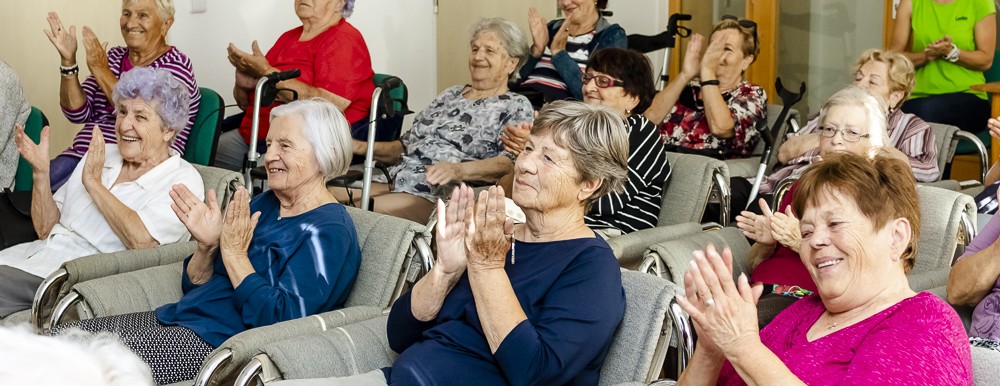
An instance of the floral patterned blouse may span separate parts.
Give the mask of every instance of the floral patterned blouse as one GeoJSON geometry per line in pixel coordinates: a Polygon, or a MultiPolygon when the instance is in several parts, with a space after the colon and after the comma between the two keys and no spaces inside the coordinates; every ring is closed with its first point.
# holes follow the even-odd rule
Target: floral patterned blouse
{"type": "Polygon", "coordinates": [[[722,95],[733,115],[735,126],[735,134],[734,138],[724,139],[712,135],[701,98],[701,87],[695,82],[687,87],[674,107],[659,127],[668,151],[674,151],[700,154],[719,159],[749,157],[759,139],[758,126],[766,124],[766,113],[767,97],[764,89],[743,80],[736,88],[723,92],[722,95]]]}
{"type": "Polygon", "coordinates": [[[523,96],[510,92],[494,97],[472,100],[465,98],[462,93],[467,86],[457,85],[445,90],[414,118],[412,127],[400,137],[405,149],[400,161],[389,170],[395,181],[393,192],[404,192],[420,196],[432,201],[438,197],[446,198],[454,186],[439,187],[428,184],[426,178],[426,167],[441,162],[459,163],[492,158],[502,154],[514,158],[503,150],[500,136],[505,125],[533,121],[533,110],[529,101],[523,96]]]}

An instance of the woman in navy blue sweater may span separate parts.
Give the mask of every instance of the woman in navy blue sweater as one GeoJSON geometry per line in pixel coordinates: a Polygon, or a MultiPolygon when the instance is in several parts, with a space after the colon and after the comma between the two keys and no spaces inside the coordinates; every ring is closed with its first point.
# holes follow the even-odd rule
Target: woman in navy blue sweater
{"type": "Polygon", "coordinates": [[[618,264],[607,243],[584,224],[584,215],[593,201],[609,192],[620,190],[627,174],[628,138],[621,116],[605,107],[572,102],[553,102],[540,112],[524,151],[516,158],[513,199],[525,212],[526,224],[514,225],[510,219],[505,219],[503,189],[494,186],[474,200],[472,190],[464,186],[454,192],[447,209],[439,202],[437,237],[437,265],[393,306],[388,323],[389,344],[400,355],[392,367],[383,369],[387,385],[596,385],[611,339],[623,316],[625,303],[618,264]]]}

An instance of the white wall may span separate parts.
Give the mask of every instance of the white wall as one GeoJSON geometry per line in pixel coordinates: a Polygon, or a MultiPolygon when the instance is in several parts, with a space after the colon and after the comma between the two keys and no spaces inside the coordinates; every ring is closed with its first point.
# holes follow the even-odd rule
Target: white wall
{"type": "MultiPolygon", "coordinates": [[[[226,48],[230,41],[249,53],[251,42],[256,39],[265,53],[283,32],[300,25],[290,1],[260,0],[209,0],[207,13],[190,14],[191,2],[187,0],[175,0],[177,11],[176,20],[169,37],[170,43],[179,47],[190,56],[195,65],[196,76],[201,86],[211,88],[222,94],[228,104],[232,104],[233,69],[226,58],[226,48]]],[[[436,94],[435,19],[433,12],[433,0],[361,0],[356,3],[353,15],[347,20],[361,31],[367,43],[375,72],[392,74],[400,77],[408,85],[411,110],[417,111],[427,105],[436,94]]],[[[234,113],[235,109],[227,109],[227,113],[234,113]]]]}
{"type": "MultiPolygon", "coordinates": [[[[610,0],[608,4],[608,10],[613,12],[613,16],[608,20],[622,26],[628,34],[654,35],[664,31],[669,18],[667,4],[667,0],[610,0]]],[[[662,65],[664,50],[659,50],[648,54],[654,74],[654,83],[658,78],[662,65]]]]}

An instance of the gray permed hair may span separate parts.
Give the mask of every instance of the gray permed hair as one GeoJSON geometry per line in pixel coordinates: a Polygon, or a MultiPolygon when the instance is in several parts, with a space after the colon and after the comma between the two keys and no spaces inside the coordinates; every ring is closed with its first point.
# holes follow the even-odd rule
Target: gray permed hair
{"type": "Polygon", "coordinates": [[[303,124],[301,128],[303,135],[312,145],[316,159],[326,180],[345,174],[353,157],[352,148],[352,138],[350,132],[350,125],[341,111],[331,103],[319,98],[312,98],[305,100],[300,100],[278,106],[271,110],[270,119],[291,115],[298,115],[302,120],[303,124]]]}
{"type": "MultiPolygon", "coordinates": [[[[154,2],[156,6],[159,17],[164,21],[174,17],[175,13],[175,8],[173,0],[155,0],[154,2]]],[[[122,0],[123,7],[128,2],[134,0],[122,0]]]]}
{"type": "Polygon", "coordinates": [[[351,16],[353,12],[355,4],[355,0],[345,0],[345,2],[342,11],[341,9],[341,14],[343,18],[347,18],[351,16]]]}
{"type": "Polygon", "coordinates": [[[584,203],[585,210],[589,211],[591,204],[606,194],[623,192],[628,173],[628,134],[622,116],[604,105],[594,105],[569,101],[555,101],[543,106],[533,124],[531,135],[551,135],[556,144],[570,151],[574,165],[580,176],[580,181],[601,181],[601,185],[584,203]]]}
{"type": "Polygon", "coordinates": [[[174,137],[186,127],[189,117],[190,104],[188,91],[185,85],[166,69],[146,67],[136,67],[131,70],[122,74],[115,86],[112,99],[117,109],[122,100],[139,98],[152,103],[156,112],[163,122],[163,130],[170,129],[175,130],[174,137]]]}
{"type": "Polygon", "coordinates": [[[479,20],[470,27],[470,46],[483,32],[492,32],[497,34],[504,48],[509,56],[517,59],[517,64],[512,72],[509,76],[508,80],[512,82],[519,78],[519,72],[522,66],[526,63],[529,53],[529,41],[527,37],[519,28],[516,24],[507,20],[500,18],[485,18],[479,20]]]}

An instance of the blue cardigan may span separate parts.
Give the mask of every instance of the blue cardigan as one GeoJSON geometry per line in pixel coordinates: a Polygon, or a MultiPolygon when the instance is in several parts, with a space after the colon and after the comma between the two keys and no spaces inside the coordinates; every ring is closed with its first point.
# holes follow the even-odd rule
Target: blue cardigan
{"type": "Polygon", "coordinates": [[[186,272],[191,256],[185,260],[181,283],[184,294],[179,302],[162,306],[156,310],[157,319],[163,325],[187,327],[212,346],[217,347],[230,337],[245,330],[340,308],[345,303],[359,268],[361,257],[354,225],[344,207],[339,204],[327,204],[293,217],[279,218],[279,203],[273,192],[266,192],[252,199],[250,206],[251,212],[261,211],[248,251],[248,256],[256,273],[248,275],[234,291],[220,255],[216,252],[212,278],[204,284],[194,285],[186,272]]]}
{"type": "Polygon", "coordinates": [[[383,369],[391,385],[596,385],[600,377],[600,370],[612,338],[624,314],[625,300],[618,263],[604,239],[590,238],[541,243],[516,242],[516,264],[510,264],[509,253],[505,269],[517,298],[528,317],[508,334],[494,355],[491,351],[480,324],[467,273],[463,276],[447,296],[436,319],[421,323],[412,316],[410,292],[395,302],[389,315],[387,328],[390,347],[401,354],[391,368],[383,369]]]}

